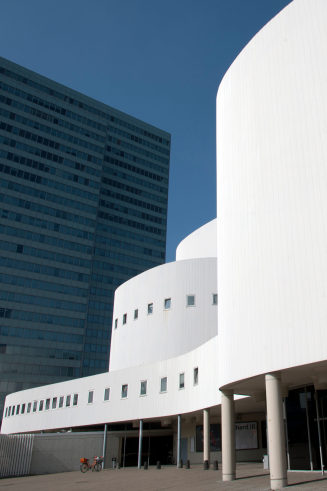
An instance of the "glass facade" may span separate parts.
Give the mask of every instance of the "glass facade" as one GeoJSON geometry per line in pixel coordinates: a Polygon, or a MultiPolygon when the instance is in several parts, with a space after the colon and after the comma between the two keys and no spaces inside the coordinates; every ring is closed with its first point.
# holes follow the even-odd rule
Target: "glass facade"
{"type": "Polygon", "coordinates": [[[114,290],[129,278],[164,262],[165,254],[170,147],[170,135],[165,132],[10,62],[0,57],[0,412],[7,393],[71,378],[92,375],[106,370],[108,365],[114,290]]]}

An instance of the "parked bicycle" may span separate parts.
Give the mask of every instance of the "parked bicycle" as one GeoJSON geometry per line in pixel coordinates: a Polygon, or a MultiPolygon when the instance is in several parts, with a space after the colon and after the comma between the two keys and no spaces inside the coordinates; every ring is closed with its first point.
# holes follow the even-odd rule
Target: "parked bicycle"
{"type": "Polygon", "coordinates": [[[95,456],[92,463],[90,465],[89,459],[85,458],[80,458],[80,469],[82,473],[84,473],[91,469],[92,471],[96,471],[98,472],[102,470],[103,457],[99,457],[95,456]]]}

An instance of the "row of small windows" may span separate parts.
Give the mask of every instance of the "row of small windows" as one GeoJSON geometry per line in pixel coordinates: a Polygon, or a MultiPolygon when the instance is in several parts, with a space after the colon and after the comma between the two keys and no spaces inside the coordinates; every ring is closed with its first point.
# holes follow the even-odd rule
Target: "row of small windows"
{"type": "MultiPolygon", "coordinates": [[[[196,305],[195,302],[195,295],[187,295],[186,298],[186,307],[192,307],[196,305]]],[[[164,311],[165,310],[170,310],[172,306],[172,302],[171,298],[165,298],[163,304],[164,311]]],[[[149,315],[153,314],[154,310],[154,304],[152,303],[148,303],[147,306],[147,314],[149,315]]],[[[212,294],[212,305],[217,305],[218,301],[218,296],[216,293],[212,294]]],[[[134,320],[137,320],[139,316],[139,310],[135,308],[134,313],[134,320]]],[[[127,322],[127,313],[123,314],[122,324],[125,325],[127,322]]],[[[115,318],[114,324],[114,328],[117,329],[118,325],[118,318],[115,318]]]]}
{"type": "Polygon", "coordinates": [[[38,146],[32,146],[22,142],[0,135],[0,142],[4,145],[21,150],[23,151],[37,156],[66,166],[80,171],[85,172],[94,176],[100,176],[102,171],[98,168],[94,168],[84,164],[71,160],[66,157],[59,156],[55,153],[49,152],[45,150],[41,150],[38,146]]]}
{"type": "Polygon", "coordinates": [[[105,245],[110,247],[115,247],[126,250],[135,252],[136,253],[144,254],[148,256],[158,257],[159,258],[164,259],[164,252],[153,249],[146,248],[142,246],[136,245],[132,243],[111,238],[112,237],[106,237],[97,235],[95,245],[98,246],[105,245]]]}
{"type": "Polygon", "coordinates": [[[169,156],[170,152],[169,150],[146,140],[127,132],[114,127],[109,125],[108,130],[112,133],[118,134],[135,142],[153,149],[158,151],[159,152],[168,156],[169,156]]]}
{"type": "MultiPolygon", "coordinates": [[[[74,343],[82,345],[83,341],[83,336],[75,334],[68,334],[60,332],[48,331],[44,331],[35,329],[25,328],[21,328],[10,326],[0,326],[0,335],[18,338],[43,340],[68,343],[74,343]]],[[[77,372],[76,376],[79,374],[77,372]]],[[[71,375],[73,376],[73,372],[71,375]]]]}
{"type": "MultiPolygon", "coordinates": [[[[89,130],[76,125],[70,122],[53,115],[40,110],[7,97],[0,95],[0,102],[15,108],[44,120],[46,120],[54,124],[68,129],[73,132],[82,134],[82,135],[100,142],[105,143],[105,137],[89,130]]],[[[7,91],[8,86],[5,84],[1,84],[1,88],[7,91]]],[[[22,92],[17,89],[19,93],[22,92]]]]}
{"type": "Polygon", "coordinates": [[[135,228],[159,235],[165,235],[165,231],[156,227],[150,226],[148,226],[142,223],[119,216],[114,215],[111,213],[107,213],[102,211],[98,211],[97,216],[100,218],[122,224],[127,225],[133,228],[135,228]]]}
{"type": "MultiPolygon", "coordinates": [[[[135,258],[135,256],[131,256],[126,253],[123,253],[123,254],[115,252],[111,250],[105,249],[95,248],[94,251],[94,255],[97,256],[105,257],[114,258],[121,261],[125,263],[128,262],[135,264],[136,260],[138,265],[143,265],[149,268],[156,266],[159,263],[155,262],[154,262],[149,259],[135,258]]],[[[144,252],[143,250],[143,254],[147,254],[144,252]]]]}
{"type": "MultiPolygon", "coordinates": [[[[56,98],[83,109],[115,123],[129,128],[147,137],[169,146],[169,141],[144,129],[122,120],[117,117],[114,117],[103,111],[71,97],[63,94],[56,90],[52,89],[5,68],[0,67],[0,73],[2,73],[8,77],[33,87],[56,98]]],[[[105,131],[106,127],[96,122],[57,106],[60,113],[81,121],[85,122],[89,125],[105,131]]],[[[42,101],[42,105],[46,106],[55,106],[50,104],[45,101],[42,101]]],[[[21,95],[19,89],[13,89],[14,94],[21,95]]],[[[24,94],[28,96],[35,102],[33,97],[26,93],[24,94]]],[[[55,108],[50,107],[50,109],[55,110],[55,108]]]]}
{"type": "Polygon", "coordinates": [[[132,144],[126,142],[122,140],[116,138],[110,135],[108,135],[107,140],[115,144],[123,147],[138,153],[140,153],[150,158],[158,161],[162,163],[167,164],[169,163],[169,157],[168,159],[155,154],[146,150],[140,148],[132,144]]]}
{"type": "Polygon", "coordinates": [[[0,318],[9,318],[11,319],[29,321],[34,323],[42,323],[47,324],[73,327],[81,329],[84,328],[85,320],[66,316],[59,316],[51,314],[40,313],[21,310],[17,310],[10,308],[4,308],[0,307],[0,318]]]}
{"type": "Polygon", "coordinates": [[[159,165],[144,159],[140,157],[138,157],[134,154],[131,154],[125,151],[120,149],[113,146],[106,146],[106,151],[117,156],[122,157],[127,160],[129,160],[135,163],[143,165],[146,168],[150,168],[162,173],[162,174],[167,175],[169,174],[169,170],[168,161],[167,163],[167,167],[163,167],[159,165]]]}
{"type": "Polygon", "coordinates": [[[157,201],[166,202],[166,197],[168,188],[168,179],[162,177],[144,170],[144,169],[137,167],[131,165],[119,160],[115,159],[111,157],[105,156],[103,159],[113,165],[110,167],[103,165],[103,170],[106,175],[112,175],[117,176],[129,181],[134,182],[142,186],[147,188],[152,189],[164,195],[164,197],[156,197],[157,201]],[[112,168],[112,166],[121,167],[135,173],[142,175],[144,177],[140,178],[133,175],[112,168]],[[155,180],[167,185],[164,187],[144,179],[145,176],[153,180],[155,180]]]}
{"type": "Polygon", "coordinates": [[[90,187],[94,188],[98,190],[100,186],[100,183],[91,179],[59,168],[58,166],[56,167],[19,155],[16,153],[10,152],[0,151],[0,156],[10,161],[47,173],[72,181],[81,185],[90,187]]]}
{"type": "MultiPolygon", "coordinates": [[[[44,410],[54,409],[66,407],[73,407],[78,405],[78,400],[79,394],[67,395],[58,397],[48,398],[43,400],[20,404],[6,407],[5,412],[5,417],[9,417],[15,415],[24,414],[26,408],[26,413],[35,412],[41,412],[44,410]]],[[[160,378],[160,393],[166,393],[168,390],[168,377],[166,376],[160,378]]],[[[147,380],[142,380],[140,383],[140,390],[139,395],[144,396],[148,395],[148,385],[147,380]]],[[[120,393],[121,399],[128,399],[128,384],[122,384],[120,393]]],[[[179,373],[179,378],[178,389],[185,389],[185,372],[179,373]]],[[[196,386],[199,382],[199,370],[197,366],[193,370],[193,385],[196,386]]],[[[94,403],[95,390],[88,390],[87,404],[90,405],[94,403]]],[[[106,402],[110,400],[110,387],[105,387],[103,394],[103,401],[106,402]]]]}
{"type": "Polygon", "coordinates": [[[80,312],[86,312],[87,308],[86,304],[76,302],[72,302],[50,298],[30,295],[14,292],[10,292],[0,291],[0,300],[11,302],[24,303],[32,305],[40,305],[40,306],[73,311],[80,312]]]}
{"type": "MultiPolygon", "coordinates": [[[[99,205],[104,208],[114,210],[122,213],[140,218],[144,220],[150,221],[156,223],[160,225],[166,223],[166,218],[158,217],[130,207],[128,209],[126,206],[118,204],[115,199],[115,201],[109,201],[101,199],[99,201],[99,205]]],[[[122,196],[122,195],[112,192],[111,195],[115,198],[117,197],[120,201],[122,196]]]]}
{"type": "MultiPolygon", "coordinates": [[[[115,193],[109,189],[101,188],[100,191],[101,194],[111,196],[126,202],[131,203],[144,208],[150,209],[159,213],[166,214],[166,209],[157,206],[148,202],[142,201],[138,199],[124,195],[115,193]]],[[[116,180],[110,179],[102,176],[101,182],[110,186],[125,190],[129,193],[133,193],[139,196],[141,194],[143,198],[144,196],[156,201],[160,201],[160,197],[144,191],[141,192],[139,188],[137,188],[127,185],[116,180]]]]}
{"type": "MultiPolygon", "coordinates": [[[[157,238],[148,236],[143,234],[139,234],[136,232],[123,229],[121,227],[117,227],[109,225],[108,224],[99,222],[96,226],[97,233],[101,232],[110,234],[122,237],[127,238],[134,241],[145,243],[148,245],[151,244],[155,246],[160,247],[163,252],[165,249],[165,241],[157,238]]],[[[1,200],[1,194],[0,196],[0,202],[1,200]]]]}

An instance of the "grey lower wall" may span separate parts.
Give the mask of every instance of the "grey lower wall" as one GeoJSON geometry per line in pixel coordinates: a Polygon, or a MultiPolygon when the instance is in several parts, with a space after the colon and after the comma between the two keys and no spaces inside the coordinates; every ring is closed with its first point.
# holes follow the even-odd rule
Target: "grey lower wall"
{"type": "Polygon", "coordinates": [[[80,466],[80,458],[83,457],[93,459],[94,456],[102,456],[103,448],[103,432],[87,432],[83,433],[59,433],[35,434],[30,470],[30,474],[45,474],[63,472],[68,471],[79,470],[80,466]]]}

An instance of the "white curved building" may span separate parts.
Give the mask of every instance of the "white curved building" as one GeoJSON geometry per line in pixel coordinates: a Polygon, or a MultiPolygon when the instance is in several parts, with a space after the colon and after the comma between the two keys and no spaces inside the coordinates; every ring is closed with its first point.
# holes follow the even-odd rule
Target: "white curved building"
{"type": "Polygon", "coordinates": [[[176,262],[157,267],[130,280],[116,290],[110,371],[106,374],[11,394],[7,397],[2,433],[13,433],[70,428],[84,428],[88,425],[126,423],[139,427],[141,442],[143,422],[157,425],[155,431],[171,435],[174,459],[187,458],[196,463],[210,458],[210,413],[215,452],[211,459],[220,458],[220,421],[222,438],[223,480],[235,479],[235,449],[238,460],[259,460],[266,451],[266,420],[267,424],[271,488],[278,489],[287,484],[287,469],[323,469],[327,461],[327,233],[327,0],[294,0],[256,35],[235,60],[220,85],[217,98],[217,150],[218,218],[193,233],[178,245],[176,262]],[[219,267],[216,273],[216,247],[219,267]],[[65,407],[57,407],[60,399],[65,407]]]}

